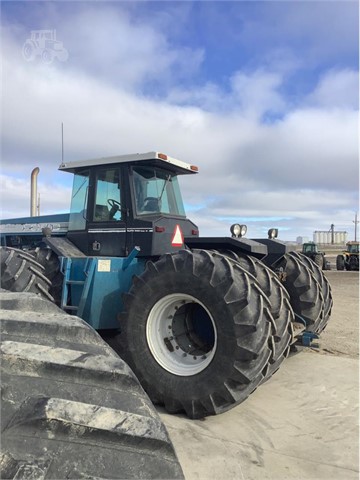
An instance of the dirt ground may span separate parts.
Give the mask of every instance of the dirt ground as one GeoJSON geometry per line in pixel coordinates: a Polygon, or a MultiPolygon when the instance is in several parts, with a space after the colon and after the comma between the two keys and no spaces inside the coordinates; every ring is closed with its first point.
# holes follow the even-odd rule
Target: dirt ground
{"type": "Polygon", "coordinates": [[[359,272],[352,272],[331,270],[325,273],[331,285],[334,299],[334,302],[331,319],[327,327],[321,336],[321,353],[326,353],[341,356],[345,356],[353,358],[358,358],[359,354],[359,272]]]}
{"type": "Polygon", "coordinates": [[[359,327],[359,272],[339,272],[332,270],[325,272],[332,288],[334,303],[331,319],[319,342],[319,348],[308,348],[288,358],[274,376],[251,395],[244,403],[224,414],[201,421],[190,420],[180,415],[170,415],[158,410],[167,428],[174,445],[187,480],[218,479],[265,480],[305,480],[320,479],[347,480],[359,478],[359,435],[358,427],[359,371],[358,367],[359,327]]]}

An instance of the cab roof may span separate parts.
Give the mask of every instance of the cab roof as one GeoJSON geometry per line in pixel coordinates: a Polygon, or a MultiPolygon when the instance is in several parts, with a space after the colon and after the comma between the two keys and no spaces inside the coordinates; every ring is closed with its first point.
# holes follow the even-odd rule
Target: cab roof
{"type": "Polygon", "coordinates": [[[183,174],[198,173],[198,167],[181,161],[159,152],[148,152],[144,153],[131,154],[107,157],[71,162],[64,162],[59,166],[59,170],[73,173],[84,168],[105,165],[124,163],[147,162],[151,163],[154,165],[172,170],[177,174],[183,174]]]}

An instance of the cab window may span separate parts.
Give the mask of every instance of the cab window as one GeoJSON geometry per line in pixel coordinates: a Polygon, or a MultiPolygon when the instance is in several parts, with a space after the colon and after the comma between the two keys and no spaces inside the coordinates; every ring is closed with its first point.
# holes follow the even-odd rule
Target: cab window
{"type": "Polygon", "coordinates": [[[359,244],[351,244],[347,247],[349,247],[349,250],[347,250],[351,253],[359,253],[359,244]]]}
{"type": "Polygon", "coordinates": [[[88,196],[89,184],[89,171],[78,172],[78,173],[74,175],[72,195],[70,211],[69,228],[70,231],[77,230],[85,230],[86,226],[86,217],[88,196]]]}
{"type": "Polygon", "coordinates": [[[97,172],[96,177],[95,198],[95,202],[93,216],[93,222],[120,221],[122,218],[121,206],[120,175],[118,169],[105,169],[97,172]]]}
{"type": "Polygon", "coordinates": [[[153,166],[140,166],[133,168],[133,176],[136,212],[137,215],[153,215],[159,213],[180,216],[185,216],[183,204],[177,177],[175,174],[169,172],[153,166]]]}

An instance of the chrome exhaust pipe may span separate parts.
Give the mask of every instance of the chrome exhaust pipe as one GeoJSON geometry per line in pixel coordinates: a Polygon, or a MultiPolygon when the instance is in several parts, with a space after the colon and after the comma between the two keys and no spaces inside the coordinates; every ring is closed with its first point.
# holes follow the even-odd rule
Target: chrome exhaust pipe
{"type": "Polygon", "coordinates": [[[31,197],[30,212],[30,216],[37,216],[37,178],[40,170],[39,167],[36,167],[32,170],[31,175],[31,197]]]}

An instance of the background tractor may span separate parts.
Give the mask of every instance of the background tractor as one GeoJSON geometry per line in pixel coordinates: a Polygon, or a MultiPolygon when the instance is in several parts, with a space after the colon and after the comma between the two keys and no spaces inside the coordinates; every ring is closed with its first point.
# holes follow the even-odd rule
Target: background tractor
{"type": "Polygon", "coordinates": [[[337,256],[336,262],[337,270],[343,270],[345,269],[349,271],[359,271],[359,242],[355,241],[351,241],[346,244],[348,249],[341,254],[337,256]]]}
{"type": "Polygon", "coordinates": [[[60,61],[66,61],[68,58],[68,52],[64,47],[62,42],[56,39],[56,30],[32,30],[30,36],[24,43],[22,51],[24,59],[28,61],[33,61],[36,57],[40,57],[44,63],[51,64],[55,57],[60,61]]]}
{"type": "Polygon", "coordinates": [[[326,260],[325,255],[325,253],[318,250],[318,246],[316,243],[312,242],[307,242],[302,245],[302,254],[308,257],[309,258],[321,268],[324,270],[330,270],[330,263],[326,260]]]}
{"type": "Polygon", "coordinates": [[[330,317],[332,304],[330,285],[319,267],[304,255],[289,251],[286,244],[276,239],[276,229],[269,229],[269,239],[245,239],[246,226],[233,224],[230,237],[200,237],[198,227],[186,217],[178,180],[179,175],[195,175],[199,168],[157,152],[111,157],[61,164],[59,170],[74,174],[70,214],[7,220],[1,222],[2,241],[1,260],[2,268],[1,287],[10,291],[33,292],[51,300],[67,312],[79,316],[99,332],[130,366],[154,403],[161,404],[170,412],[185,411],[190,418],[199,418],[224,412],[243,401],[276,371],[287,356],[292,343],[316,336],[324,329],[330,317]]]}

